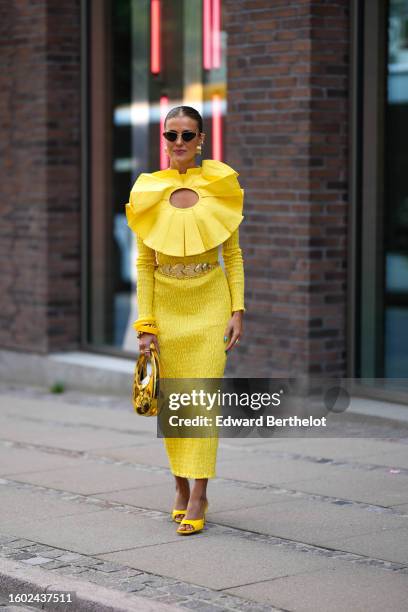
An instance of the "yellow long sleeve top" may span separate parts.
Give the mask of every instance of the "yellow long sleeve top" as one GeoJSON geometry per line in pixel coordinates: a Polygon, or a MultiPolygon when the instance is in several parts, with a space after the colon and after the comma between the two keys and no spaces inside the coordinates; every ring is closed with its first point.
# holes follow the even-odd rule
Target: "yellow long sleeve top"
{"type": "MultiPolygon", "coordinates": [[[[156,265],[184,263],[185,264],[193,262],[199,263],[204,262],[214,263],[218,261],[218,246],[202,254],[180,257],[170,256],[156,251],[145,245],[138,235],[137,242],[138,254],[136,266],[137,270],[137,299],[139,319],[154,319],[153,305],[154,283],[154,272],[156,265]]],[[[232,312],[239,310],[246,310],[244,303],[244,271],[242,251],[239,244],[239,231],[238,227],[222,245],[222,252],[226,274],[230,290],[232,305],[232,312]]]]}
{"type": "Polygon", "coordinates": [[[172,169],[140,174],[130,193],[130,201],[126,205],[126,213],[129,227],[136,233],[138,250],[137,267],[137,297],[139,316],[133,327],[139,331],[145,326],[149,329],[155,325],[153,307],[155,265],[201,262],[214,263],[218,261],[218,249],[221,244],[224,265],[231,296],[232,311],[244,310],[244,272],[242,252],[239,243],[239,225],[244,218],[242,214],[244,192],[237,179],[238,173],[228,165],[217,160],[203,160],[201,167],[188,168],[185,173],[172,169]],[[171,193],[181,188],[193,190],[198,196],[197,204],[187,209],[176,208],[170,203],[171,193]]]}

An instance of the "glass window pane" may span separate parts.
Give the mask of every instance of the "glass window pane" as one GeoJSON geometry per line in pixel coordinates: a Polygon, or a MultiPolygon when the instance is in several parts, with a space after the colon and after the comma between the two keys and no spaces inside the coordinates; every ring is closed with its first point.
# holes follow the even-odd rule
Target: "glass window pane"
{"type": "Polygon", "coordinates": [[[384,377],[408,377],[408,194],[408,150],[407,139],[400,136],[408,133],[408,5],[406,0],[391,0],[389,4],[388,37],[388,60],[386,118],[386,139],[385,160],[386,168],[384,224],[385,279],[384,326],[384,371],[384,377]]]}
{"type": "MultiPolygon", "coordinates": [[[[91,83],[91,125],[93,130],[91,156],[91,207],[89,225],[90,254],[88,312],[88,343],[99,350],[110,352],[136,353],[138,347],[136,334],[131,325],[137,319],[136,290],[136,239],[126,224],[125,207],[132,186],[140,172],[150,172],[168,167],[168,159],[164,154],[161,124],[166,113],[172,107],[185,104],[195,108],[203,115],[206,138],[201,157],[223,160],[224,118],[226,111],[226,34],[223,30],[222,2],[218,0],[92,0],[91,5],[91,83]]],[[[197,165],[202,162],[198,156],[197,165]]]]}

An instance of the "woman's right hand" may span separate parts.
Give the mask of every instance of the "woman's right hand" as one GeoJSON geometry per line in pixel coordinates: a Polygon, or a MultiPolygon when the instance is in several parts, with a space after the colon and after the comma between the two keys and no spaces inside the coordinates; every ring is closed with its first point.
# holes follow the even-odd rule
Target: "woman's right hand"
{"type": "Polygon", "coordinates": [[[151,334],[146,332],[142,334],[139,338],[139,350],[140,354],[145,353],[147,357],[151,357],[151,353],[150,344],[153,342],[155,346],[157,353],[160,354],[158,340],[156,334],[151,334]]]}

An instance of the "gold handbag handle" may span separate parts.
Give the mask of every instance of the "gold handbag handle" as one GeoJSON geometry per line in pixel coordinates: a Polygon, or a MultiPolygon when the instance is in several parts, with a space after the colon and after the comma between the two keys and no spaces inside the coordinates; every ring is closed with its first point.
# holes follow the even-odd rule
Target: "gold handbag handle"
{"type": "Polygon", "coordinates": [[[135,366],[132,401],[135,412],[142,416],[157,416],[158,412],[159,385],[160,377],[160,364],[157,350],[153,342],[150,344],[151,356],[147,356],[144,353],[139,356],[135,366]]]}

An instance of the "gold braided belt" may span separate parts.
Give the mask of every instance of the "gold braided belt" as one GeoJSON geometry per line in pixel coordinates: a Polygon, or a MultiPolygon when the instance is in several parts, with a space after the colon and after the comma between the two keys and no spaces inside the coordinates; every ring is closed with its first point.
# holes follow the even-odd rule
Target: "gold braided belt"
{"type": "Polygon", "coordinates": [[[220,265],[218,261],[213,263],[201,262],[203,263],[194,263],[182,264],[184,263],[158,265],[157,270],[164,275],[182,279],[190,278],[200,276],[207,273],[220,265]]]}

